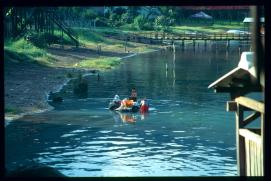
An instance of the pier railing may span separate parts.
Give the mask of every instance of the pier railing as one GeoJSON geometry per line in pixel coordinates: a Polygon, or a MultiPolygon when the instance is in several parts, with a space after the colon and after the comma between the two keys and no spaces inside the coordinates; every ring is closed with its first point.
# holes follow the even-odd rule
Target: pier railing
{"type": "Polygon", "coordinates": [[[108,36],[108,37],[124,41],[138,42],[141,43],[162,43],[168,41],[183,41],[181,42],[188,41],[198,41],[202,40],[206,42],[207,41],[228,41],[228,42],[232,40],[245,41],[251,41],[251,34],[249,33],[238,33],[240,34],[232,33],[166,33],[150,32],[152,33],[146,32],[142,32],[144,33],[128,33],[120,35],[112,35],[108,36]]]}
{"type": "Polygon", "coordinates": [[[140,34],[134,34],[134,36],[139,36],[143,38],[153,39],[162,40],[160,39],[167,40],[251,40],[251,34],[249,33],[183,33],[179,34],[175,33],[142,33],[140,34]]]}
{"type": "Polygon", "coordinates": [[[237,157],[238,171],[240,176],[264,176],[264,171],[263,167],[264,163],[264,138],[264,103],[255,100],[247,97],[239,96],[233,101],[228,101],[227,106],[227,111],[235,111],[236,117],[236,133],[237,153],[237,157]],[[255,129],[249,128],[245,128],[248,124],[254,121],[260,117],[261,119],[261,127],[255,129]],[[244,111],[251,111],[254,112],[245,118],[244,115],[244,111]]]}

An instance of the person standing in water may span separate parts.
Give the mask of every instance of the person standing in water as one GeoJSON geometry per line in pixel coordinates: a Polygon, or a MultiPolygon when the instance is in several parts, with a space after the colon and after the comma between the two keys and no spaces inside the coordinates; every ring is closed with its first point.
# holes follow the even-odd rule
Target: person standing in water
{"type": "Polygon", "coordinates": [[[143,114],[147,113],[149,110],[149,104],[146,98],[145,96],[145,98],[141,100],[140,113],[143,114]]]}
{"type": "Polygon", "coordinates": [[[128,99],[126,98],[121,101],[121,105],[115,110],[120,110],[131,107],[135,104],[136,104],[137,98],[137,93],[135,88],[132,88],[130,97],[128,99]]]}
{"type": "Polygon", "coordinates": [[[137,93],[135,88],[132,88],[130,98],[129,96],[129,100],[133,100],[135,103],[137,100],[137,93]]]}

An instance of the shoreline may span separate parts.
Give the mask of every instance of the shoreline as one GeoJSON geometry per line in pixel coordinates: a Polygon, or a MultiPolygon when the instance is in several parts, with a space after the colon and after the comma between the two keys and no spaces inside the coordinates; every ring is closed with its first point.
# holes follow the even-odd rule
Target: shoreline
{"type": "MultiPolygon", "coordinates": [[[[62,79],[61,83],[51,87],[50,91],[46,91],[42,92],[45,93],[44,99],[42,101],[44,108],[36,108],[36,110],[29,111],[25,111],[21,113],[14,113],[12,114],[8,113],[4,113],[4,117],[5,127],[12,121],[17,120],[27,115],[33,114],[37,114],[49,111],[56,109],[48,103],[49,93],[49,92],[56,93],[61,91],[65,85],[67,85],[70,81],[74,79],[75,78],[70,78],[64,77],[66,78],[62,79]]],[[[160,50],[162,49],[157,49],[159,50],[142,51],[144,52],[137,53],[133,53],[129,55],[122,57],[120,57],[120,60],[124,60],[128,58],[143,54],[155,52],[160,50]]],[[[81,69],[77,69],[79,70],[74,69],[73,71],[77,73],[84,72],[82,76],[84,77],[86,76],[96,74],[94,73],[90,73],[94,70],[81,69]]],[[[64,74],[64,72],[61,73],[64,74]]]]}

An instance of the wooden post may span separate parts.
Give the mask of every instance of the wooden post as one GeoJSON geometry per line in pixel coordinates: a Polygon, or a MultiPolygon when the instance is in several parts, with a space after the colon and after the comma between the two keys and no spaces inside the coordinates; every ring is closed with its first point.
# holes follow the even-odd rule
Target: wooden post
{"type": "Polygon", "coordinates": [[[238,175],[241,176],[245,176],[246,174],[246,170],[245,149],[245,141],[244,137],[242,137],[239,133],[239,129],[243,127],[243,126],[242,122],[244,117],[243,107],[239,104],[237,104],[236,121],[236,137],[237,155],[237,161],[238,175]]]}
{"type": "Polygon", "coordinates": [[[63,30],[61,31],[61,35],[62,39],[61,37],[62,44],[62,48],[64,48],[64,44],[62,43],[64,43],[63,30]]]}
{"type": "Polygon", "coordinates": [[[227,51],[229,49],[230,45],[230,40],[227,40],[227,46],[226,44],[227,47],[227,51]]]}
{"type": "Polygon", "coordinates": [[[127,51],[127,40],[126,38],[125,45],[125,54],[127,51]]]}
{"type": "Polygon", "coordinates": [[[262,153],[260,157],[260,161],[261,159],[260,164],[261,164],[260,167],[263,168],[261,171],[260,175],[265,176],[265,171],[270,168],[265,168],[265,158],[264,160],[265,156],[265,143],[264,145],[265,141],[265,124],[264,113],[262,113],[261,116],[261,138],[262,142],[261,143],[262,153]]]}
{"type": "Polygon", "coordinates": [[[195,48],[195,40],[193,40],[193,48],[195,48]]]}

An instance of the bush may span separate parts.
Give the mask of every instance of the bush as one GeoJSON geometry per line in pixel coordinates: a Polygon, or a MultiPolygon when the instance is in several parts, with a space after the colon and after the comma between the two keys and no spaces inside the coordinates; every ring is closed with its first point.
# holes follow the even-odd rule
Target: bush
{"type": "MultiPolygon", "coordinates": [[[[34,45],[40,48],[43,48],[47,46],[47,45],[60,43],[61,40],[62,42],[62,38],[59,36],[54,35],[47,33],[31,33],[33,34],[29,34],[24,38],[29,41],[34,45]]],[[[71,42],[71,40],[64,38],[63,44],[73,44],[73,42],[71,42]]]]}
{"type": "Polygon", "coordinates": [[[96,20],[96,26],[103,27],[108,27],[108,20],[105,18],[98,17],[94,20],[96,20]]]}
{"type": "Polygon", "coordinates": [[[122,25],[124,25],[128,23],[128,24],[132,23],[132,19],[133,20],[129,13],[128,12],[121,15],[121,21],[122,25]]]}
{"type": "Polygon", "coordinates": [[[117,27],[121,25],[120,18],[121,20],[121,15],[115,13],[111,13],[109,17],[109,25],[112,27],[117,27]]]}
{"type": "Polygon", "coordinates": [[[148,19],[141,15],[137,16],[134,20],[134,26],[139,30],[151,30],[155,29],[153,28],[153,24],[150,20],[149,22],[148,19]]]}
{"type": "Polygon", "coordinates": [[[137,16],[134,20],[134,24],[135,26],[138,30],[142,30],[146,21],[144,17],[141,15],[137,16]]]}
{"type": "Polygon", "coordinates": [[[170,26],[174,24],[174,19],[173,19],[169,17],[167,17],[163,15],[159,16],[157,16],[154,22],[155,31],[156,30],[164,30],[162,31],[166,32],[170,31],[170,26]]]}

